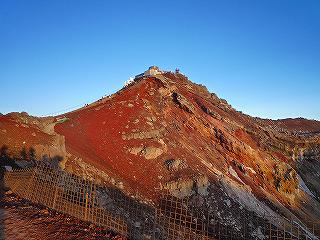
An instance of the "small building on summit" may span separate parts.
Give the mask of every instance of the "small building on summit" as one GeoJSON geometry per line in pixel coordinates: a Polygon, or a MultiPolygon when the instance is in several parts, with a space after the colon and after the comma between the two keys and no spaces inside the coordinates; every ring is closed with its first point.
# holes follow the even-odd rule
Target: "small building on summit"
{"type": "Polygon", "coordinates": [[[150,68],[146,71],[144,73],[145,76],[153,76],[158,74],[162,74],[164,72],[160,70],[159,67],[155,66],[150,66],[152,67],[148,67],[150,68]]]}
{"type": "Polygon", "coordinates": [[[140,78],[146,76],[153,76],[164,73],[163,71],[158,68],[160,67],[155,66],[151,66],[150,68],[143,73],[135,76],[135,79],[140,78]]]}

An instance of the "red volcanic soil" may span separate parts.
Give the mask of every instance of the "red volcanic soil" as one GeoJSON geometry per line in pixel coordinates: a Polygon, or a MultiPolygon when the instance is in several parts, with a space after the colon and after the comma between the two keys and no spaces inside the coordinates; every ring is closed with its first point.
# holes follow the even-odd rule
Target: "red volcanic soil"
{"type": "MultiPolygon", "coordinates": [[[[121,94],[117,94],[111,99],[106,99],[92,105],[82,111],[78,111],[65,115],[69,120],[61,124],[55,125],[55,131],[65,137],[67,149],[77,154],[98,168],[105,171],[113,177],[122,179],[130,186],[135,186],[135,190],[148,189],[156,184],[157,178],[150,178],[147,176],[157,176],[158,172],[158,168],[153,160],[146,160],[139,156],[132,155],[127,152],[129,147],[133,146],[148,145],[159,146],[158,140],[148,139],[132,139],[129,143],[122,139],[122,135],[133,129],[138,129],[145,125],[148,114],[144,106],[148,98],[147,88],[140,87],[142,83],[127,90],[123,90],[121,94]],[[134,123],[138,119],[140,123],[134,123]]],[[[150,82],[150,88],[156,82],[150,82]]]]}
{"type": "Polygon", "coordinates": [[[32,125],[28,124],[24,124],[17,120],[16,118],[9,116],[0,115],[0,146],[5,145],[9,147],[9,152],[12,154],[18,154],[21,150],[23,146],[27,148],[35,146],[40,144],[43,145],[52,145],[53,137],[45,133],[39,129],[32,125]]]}
{"type": "MultiPolygon", "coordinates": [[[[169,75],[171,81],[175,81],[173,86],[164,87],[164,82],[152,77],[145,78],[128,88],[121,91],[109,98],[103,99],[81,110],[63,115],[69,120],[55,126],[55,131],[65,137],[67,151],[91,164],[116,179],[121,179],[129,189],[148,195],[167,182],[173,180],[200,175],[204,172],[208,172],[208,168],[203,163],[204,159],[212,159],[211,163],[222,169],[226,168],[226,163],[220,159],[226,159],[220,152],[212,147],[216,141],[212,135],[212,130],[209,126],[205,126],[204,122],[211,121],[223,127],[223,123],[218,122],[200,109],[195,107],[197,98],[196,89],[192,90],[186,81],[169,75]],[[163,153],[159,156],[148,159],[142,156],[129,153],[130,149],[137,147],[159,149],[163,153]],[[187,111],[172,100],[172,91],[178,92],[193,105],[194,114],[187,111]],[[173,173],[167,170],[165,161],[170,159],[181,159],[189,166],[178,171],[173,173]],[[132,137],[126,140],[124,136],[129,135],[142,134],[142,137],[132,137]],[[199,134],[206,139],[199,138],[199,134]],[[156,130],[156,134],[151,136],[156,130]]],[[[208,107],[213,104],[207,102],[208,107]]],[[[223,128],[219,134],[223,135],[223,128]]],[[[223,112],[219,108],[217,112],[223,112]]],[[[203,102],[208,101],[203,98],[203,102]]]]}
{"type": "Polygon", "coordinates": [[[249,134],[248,134],[242,129],[237,129],[235,132],[235,136],[241,141],[246,143],[247,144],[252,148],[257,149],[257,147],[258,147],[256,143],[249,134]]]}

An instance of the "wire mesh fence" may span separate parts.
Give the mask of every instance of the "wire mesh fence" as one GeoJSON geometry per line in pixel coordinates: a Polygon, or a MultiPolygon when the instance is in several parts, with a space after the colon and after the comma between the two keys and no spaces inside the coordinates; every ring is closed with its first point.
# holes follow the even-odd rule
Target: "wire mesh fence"
{"type": "Polygon", "coordinates": [[[284,220],[277,224],[271,223],[251,213],[247,213],[242,216],[240,224],[233,226],[225,223],[213,212],[196,207],[190,198],[177,198],[165,193],[159,194],[159,201],[155,204],[146,204],[126,195],[118,189],[97,185],[90,181],[45,164],[39,164],[35,167],[6,173],[4,178],[6,186],[10,187],[12,191],[20,196],[33,202],[41,204],[58,211],[107,228],[130,239],[150,239],[201,240],[222,239],[220,240],[255,239],[286,240],[300,240],[319,239],[315,236],[320,236],[320,223],[308,223],[307,226],[294,221],[284,220]]]}
{"type": "Polygon", "coordinates": [[[269,221],[256,215],[252,212],[244,212],[240,213],[240,224],[234,224],[234,219],[229,219],[231,223],[225,223],[218,214],[211,212],[206,209],[199,209],[190,198],[179,199],[166,194],[160,201],[160,203],[157,207],[157,218],[160,220],[160,224],[165,227],[168,239],[210,239],[233,240],[259,239],[282,240],[300,240],[319,239],[320,234],[319,230],[320,222],[311,222],[307,225],[300,222],[282,218],[276,219],[269,221]]]}

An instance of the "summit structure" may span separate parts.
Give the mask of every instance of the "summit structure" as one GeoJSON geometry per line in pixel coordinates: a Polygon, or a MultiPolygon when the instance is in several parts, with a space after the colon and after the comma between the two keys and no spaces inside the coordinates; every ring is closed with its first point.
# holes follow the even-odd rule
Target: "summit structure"
{"type": "Polygon", "coordinates": [[[145,72],[135,76],[136,79],[141,77],[154,76],[165,73],[165,72],[159,69],[160,68],[156,66],[153,66],[149,67],[149,69],[145,71],[145,72]]]}

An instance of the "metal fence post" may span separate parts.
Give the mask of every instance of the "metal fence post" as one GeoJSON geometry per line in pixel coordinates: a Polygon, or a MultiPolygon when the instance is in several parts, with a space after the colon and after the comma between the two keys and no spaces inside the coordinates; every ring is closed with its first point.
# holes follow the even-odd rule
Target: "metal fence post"
{"type": "Polygon", "coordinates": [[[86,192],[85,197],[85,220],[89,219],[88,218],[88,199],[89,195],[88,192],[86,192]]]}
{"type": "Polygon", "coordinates": [[[285,240],[286,238],[286,222],[284,220],[284,226],[283,224],[284,229],[283,232],[284,236],[283,239],[285,240]]]}
{"type": "Polygon", "coordinates": [[[315,223],[313,223],[312,226],[312,232],[314,236],[315,234],[315,223]]]}
{"type": "Polygon", "coordinates": [[[58,195],[58,186],[55,186],[55,191],[54,195],[53,204],[52,208],[55,209],[56,205],[56,203],[58,195]]]}

